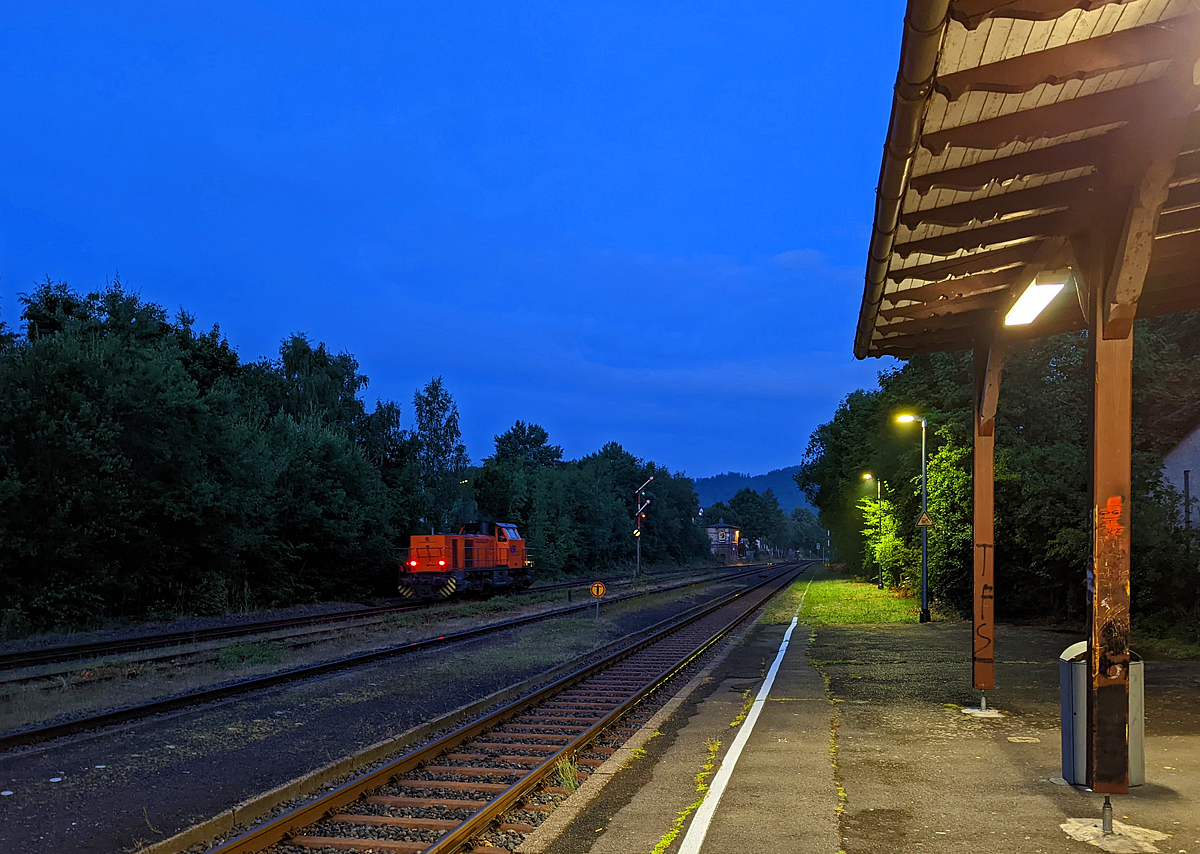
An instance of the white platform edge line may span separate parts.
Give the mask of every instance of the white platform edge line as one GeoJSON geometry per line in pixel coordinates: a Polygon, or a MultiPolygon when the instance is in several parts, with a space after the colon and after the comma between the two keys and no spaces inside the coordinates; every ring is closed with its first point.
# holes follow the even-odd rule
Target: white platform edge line
{"type": "Polygon", "coordinates": [[[790,638],[795,628],[814,575],[810,578],[774,660],[748,714],[715,776],[703,801],[697,810],[681,845],[680,854],[699,854],[713,816],[744,747],[752,732],[768,696],[790,642],[790,638]]]}

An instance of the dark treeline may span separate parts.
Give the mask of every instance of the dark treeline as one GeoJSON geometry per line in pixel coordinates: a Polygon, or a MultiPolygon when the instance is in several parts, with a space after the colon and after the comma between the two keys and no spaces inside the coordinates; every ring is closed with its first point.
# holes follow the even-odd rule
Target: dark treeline
{"type": "MultiPolygon", "coordinates": [[[[797,481],[830,530],[841,560],[873,576],[878,557],[891,584],[919,584],[920,424],[896,424],[895,415],[910,411],[929,420],[929,508],[937,524],[929,536],[930,597],[959,613],[970,614],[972,551],[972,368],[970,352],[916,356],[895,372],[881,374],[878,389],[849,394],[830,421],[814,431],[797,481]],[[861,479],[865,471],[883,479],[882,520],[876,504],[876,486],[861,479]]],[[[1085,576],[1090,557],[1090,387],[1085,333],[1042,339],[1010,354],[1003,371],[996,428],[996,609],[1003,615],[1081,618],[1085,605],[1085,576]]],[[[1132,594],[1135,617],[1141,624],[1200,625],[1196,541],[1189,543],[1182,524],[1181,498],[1161,477],[1163,457],[1194,423],[1200,392],[1200,312],[1138,322],[1135,334],[1132,529],[1132,594]]]]}
{"type": "Polygon", "coordinates": [[[540,573],[602,569],[632,559],[633,489],[655,475],[643,554],[648,561],[688,561],[707,552],[691,479],[638,459],[614,443],[583,459],[567,462],[540,427],[519,422],[497,440],[495,454],[472,468],[460,438],[457,407],[439,377],[414,395],[410,430],[401,429],[401,407],[381,401],[369,412],[360,396],[368,384],[353,356],[313,345],[301,334],[283,341],[277,358],[243,363],[217,329],[199,333],[185,312],[174,318],[116,284],[86,296],[49,281],[21,298],[23,331],[0,324],[0,601],[7,634],[31,628],[88,626],[103,618],[207,614],[327,599],[346,600],[394,592],[399,550],[416,531],[449,530],[477,518],[506,519],[523,526],[540,573]]]}

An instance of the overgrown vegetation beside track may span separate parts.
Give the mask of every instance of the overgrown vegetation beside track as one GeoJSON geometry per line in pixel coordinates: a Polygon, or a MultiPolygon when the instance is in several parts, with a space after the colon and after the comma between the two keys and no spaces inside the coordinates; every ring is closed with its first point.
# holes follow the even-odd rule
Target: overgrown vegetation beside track
{"type": "Polygon", "coordinates": [[[767,606],[761,621],[768,624],[785,624],[790,622],[802,599],[803,607],[800,613],[800,622],[812,626],[871,623],[918,622],[920,602],[906,591],[888,588],[880,591],[876,584],[863,582],[824,568],[817,568],[799,579],[767,606]]]}
{"type": "Polygon", "coordinates": [[[691,479],[633,456],[614,442],[576,461],[566,461],[541,427],[520,422],[496,439],[495,453],[472,467],[460,438],[458,408],[439,377],[414,394],[411,430],[402,430],[400,404],[381,400],[369,412],[362,399],[368,382],[351,353],[336,354],[298,334],[283,341],[277,358],[244,363],[217,328],[201,333],[183,311],[174,319],[116,283],[88,296],[49,281],[22,298],[21,331],[0,324],[0,640],[35,630],[91,628],[106,618],[161,618],[394,594],[398,552],[410,534],[489,517],[516,522],[524,531],[541,575],[557,576],[569,566],[590,573],[632,561],[635,545],[629,533],[634,488],[655,476],[642,555],[647,562],[684,563],[708,554],[706,538],[693,522],[698,510],[691,479]]]}
{"type": "MultiPolygon", "coordinates": [[[[813,432],[797,481],[831,533],[839,561],[870,579],[879,560],[888,584],[914,589],[919,586],[920,429],[895,424],[895,415],[911,411],[929,419],[929,508],[936,523],[929,536],[929,584],[933,602],[949,612],[970,613],[972,554],[971,353],[957,352],[914,357],[897,370],[881,373],[877,389],[855,391],[844,399],[833,418],[813,432]],[[882,508],[877,504],[875,482],[863,482],[864,471],[883,481],[882,508]]],[[[995,606],[999,617],[1048,617],[1081,621],[1086,608],[1085,574],[1090,561],[1089,452],[1090,385],[1085,334],[1074,333],[1022,344],[1005,361],[996,426],[995,606]]],[[[1132,600],[1135,633],[1193,643],[1200,642],[1200,537],[1184,528],[1180,497],[1160,476],[1164,455],[1200,420],[1200,311],[1138,322],[1135,330],[1132,528],[1132,600]]]]}

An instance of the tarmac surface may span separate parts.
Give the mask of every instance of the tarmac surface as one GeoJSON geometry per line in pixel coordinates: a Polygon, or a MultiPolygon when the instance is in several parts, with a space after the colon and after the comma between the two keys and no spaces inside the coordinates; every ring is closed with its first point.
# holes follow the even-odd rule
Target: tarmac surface
{"type": "MultiPolygon", "coordinates": [[[[1200,854],[1200,662],[1146,662],[1146,784],[1112,799],[1117,825],[1134,828],[1094,846],[1069,835],[1062,825],[1099,822],[1103,797],[1065,784],[1061,777],[1057,655],[1078,638],[1074,633],[1031,627],[1000,625],[997,631],[997,689],[986,698],[999,717],[975,718],[961,709],[979,705],[979,695],[970,687],[970,623],[956,621],[931,623],[796,628],[775,681],[697,851],[715,854],[746,851],[899,854],[906,852],[1021,852],[1156,851],[1200,854]]],[[[521,851],[550,851],[556,854],[670,854],[683,849],[703,783],[711,784],[739,729],[731,724],[759,689],[780,645],[786,625],[758,625],[675,711],[593,800],[572,806],[579,814],[556,839],[529,839],[521,851]]]]}

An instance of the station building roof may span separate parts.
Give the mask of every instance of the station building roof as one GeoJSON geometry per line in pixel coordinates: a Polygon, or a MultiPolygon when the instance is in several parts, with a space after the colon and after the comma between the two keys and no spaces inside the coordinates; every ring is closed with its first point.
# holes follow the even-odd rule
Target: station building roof
{"type": "MultiPolygon", "coordinates": [[[[881,171],[863,298],[854,347],[857,358],[970,348],[995,332],[1005,312],[1039,271],[1078,267],[1077,256],[1091,229],[1103,228],[1108,210],[1118,206],[1117,228],[1130,199],[1114,204],[1113,188],[1135,186],[1155,146],[1169,146],[1169,190],[1157,218],[1144,284],[1133,297],[1138,318],[1200,307],[1200,113],[1195,112],[1200,81],[1200,2],[1185,0],[909,0],[896,89],[881,171]]],[[[1086,328],[1086,288],[1067,286],[1034,324],[1004,330],[1004,335],[1033,337],[1086,328]]]]}

